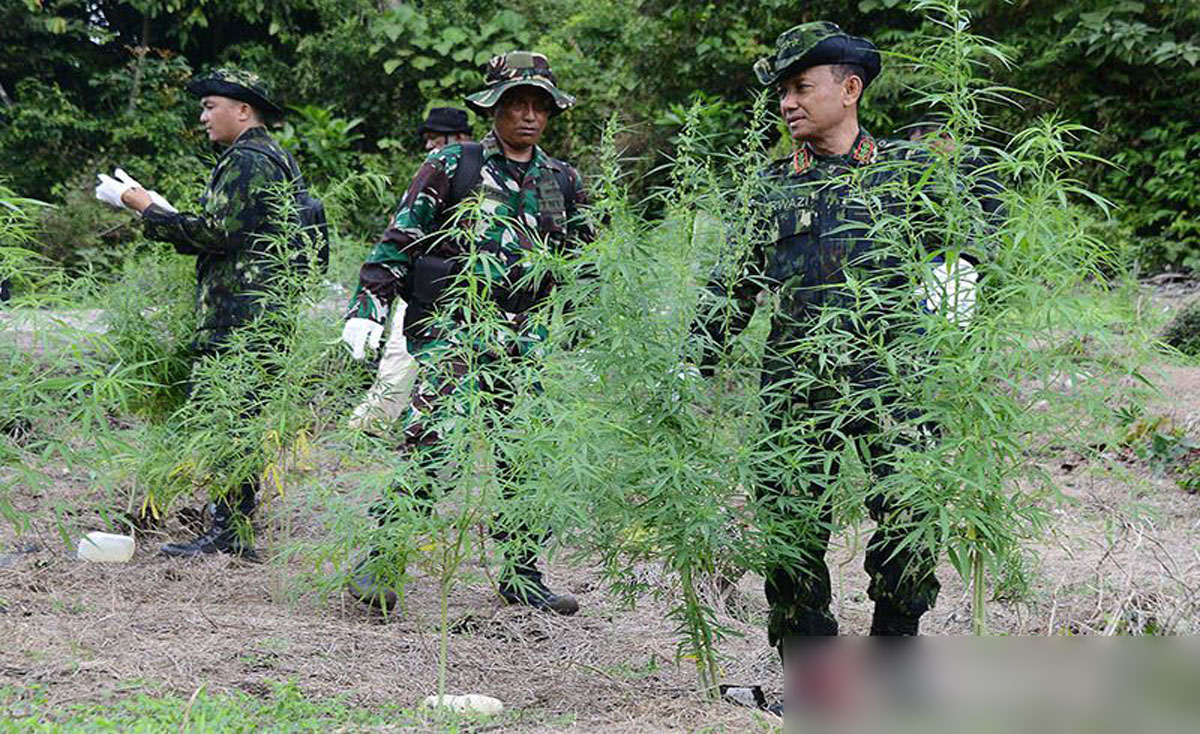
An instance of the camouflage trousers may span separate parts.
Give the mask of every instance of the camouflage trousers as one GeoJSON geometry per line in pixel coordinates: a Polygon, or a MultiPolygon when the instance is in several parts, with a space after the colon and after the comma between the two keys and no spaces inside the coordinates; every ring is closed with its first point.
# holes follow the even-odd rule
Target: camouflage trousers
{"type": "MultiPolygon", "coordinates": [[[[389,491],[415,501],[423,511],[430,512],[435,499],[434,484],[441,473],[449,468],[449,458],[445,440],[455,423],[468,417],[472,396],[486,401],[494,412],[505,415],[512,407],[512,388],[504,378],[491,375],[484,381],[470,374],[470,369],[447,341],[411,339],[408,346],[418,363],[418,374],[408,415],[403,426],[404,443],[410,459],[407,471],[415,469],[419,476],[400,474],[389,491]]],[[[518,568],[532,567],[536,559],[537,548],[545,538],[533,533],[521,518],[496,517],[492,538],[505,543],[511,550],[510,557],[518,568]]],[[[494,460],[499,483],[507,496],[512,496],[513,487],[519,483],[515,468],[498,453],[494,460]]],[[[371,508],[371,513],[384,524],[390,511],[402,504],[385,499],[371,508]]],[[[478,363],[488,363],[492,358],[478,353],[472,357],[478,363]]],[[[531,359],[527,356],[516,359],[531,359]]]]}
{"type": "MultiPolygon", "coordinates": [[[[251,478],[246,478],[234,487],[210,488],[211,500],[216,504],[230,508],[236,515],[250,517],[257,507],[257,495],[264,462],[258,461],[251,478]]],[[[189,346],[187,353],[192,363],[191,374],[184,387],[188,402],[204,400],[212,387],[197,379],[197,372],[205,361],[230,358],[231,353],[222,340],[217,342],[195,342],[189,346]]],[[[246,421],[256,420],[262,410],[258,390],[251,390],[242,399],[236,412],[240,419],[246,421]]],[[[257,346],[255,350],[266,351],[267,347],[257,346]]]]}
{"type": "MultiPolygon", "coordinates": [[[[877,484],[896,473],[890,457],[897,446],[881,445],[879,428],[872,421],[860,420],[838,426],[836,431],[827,424],[784,447],[791,456],[811,457],[812,466],[804,467],[805,487],[791,486],[791,482],[766,481],[757,492],[771,518],[794,544],[786,560],[771,563],[765,572],[765,592],[770,608],[768,629],[771,645],[778,647],[791,638],[838,634],[838,622],[831,612],[831,580],[825,558],[833,522],[829,493],[838,479],[846,443],[853,440],[869,481],[877,484]]],[[[880,493],[867,492],[866,507],[877,528],[868,543],[864,565],[869,577],[868,595],[875,603],[876,615],[916,618],[934,606],[940,587],[935,575],[936,556],[920,543],[905,545],[909,529],[918,518],[913,510],[880,493]]],[[[774,435],[783,435],[787,409],[771,413],[768,422],[774,435]]],[[[804,404],[802,408],[820,408],[819,404],[804,404]]]]}

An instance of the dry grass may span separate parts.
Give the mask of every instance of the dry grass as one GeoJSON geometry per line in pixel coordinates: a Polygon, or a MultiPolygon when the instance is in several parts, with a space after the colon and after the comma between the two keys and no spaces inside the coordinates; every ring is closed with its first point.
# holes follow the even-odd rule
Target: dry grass
{"type": "MultiPolygon", "coordinates": [[[[350,703],[414,705],[436,688],[438,598],[434,580],[418,577],[408,591],[405,610],[387,620],[365,612],[343,594],[325,599],[293,583],[306,569],[296,560],[251,565],[222,557],[192,562],[170,561],[153,554],[162,537],[143,535],[133,562],[118,566],[89,565],[74,559],[58,536],[54,507],[73,507],[66,524],[76,532],[99,527],[104,497],[92,490],[85,466],[62,473],[44,493],[17,496],[18,507],[33,519],[33,529],[19,537],[6,525],[0,535],[0,685],[45,685],[53,704],[108,701],[142,681],[188,696],[204,683],[209,691],[238,689],[265,697],[269,681],[292,680],[311,697],[345,696],[350,703]]],[[[511,731],[576,730],[592,732],[690,731],[705,727],[753,732],[771,726],[765,715],[722,703],[705,702],[696,692],[694,670],[674,662],[676,642],[667,599],[645,596],[630,610],[605,591],[595,568],[556,565],[548,569],[551,586],[577,594],[584,610],[575,618],[561,618],[501,605],[479,565],[452,593],[448,689],[492,695],[527,714],[511,731]]],[[[1023,635],[1166,633],[1200,633],[1200,496],[1184,494],[1170,479],[1108,456],[1093,460],[1048,456],[1043,465],[1058,480],[1067,502],[1052,508],[1052,530],[1034,547],[1038,560],[1028,570],[1029,587],[1018,599],[990,603],[987,622],[994,632],[1023,635]]],[[[780,668],[763,631],[766,607],[757,578],[738,580],[720,619],[739,633],[722,644],[726,681],[781,690],[780,668]]],[[[836,607],[845,634],[864,634],[869,626],[870,608],[861,562],[867,527],[841,539],[831,555],[836,607]]],[[[1195,427],[1200,416],[1200,367],[1161,365],[1161,395],[1148,412],[1168,414],[1177,425],[1195,427]]],[[[923,632],[940,635],[970,634],[969,593],[945,564],[941,601],[923,622],[923,632]]],[[[270,507],[264,519],[268,548],[320,532],[306,521],[300,503],[283,500],[270,507]]],[[[653,567],[644,569],[647,579],[662,578],[653,567]]]]}

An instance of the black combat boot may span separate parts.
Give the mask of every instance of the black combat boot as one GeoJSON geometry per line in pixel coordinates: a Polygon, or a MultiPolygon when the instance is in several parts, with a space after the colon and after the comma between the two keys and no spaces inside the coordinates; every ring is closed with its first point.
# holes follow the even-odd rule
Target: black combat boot
{"type": "Polygon", "coordinates": [[[239,525],[248,525],[255,506],[255,486],[246,484],[241,490],[241,495],[235,508],[227,499],[222,499],[210,504],[211,526],[202,534],[190,542],[168,543],[161,548],[160,553],[168,557],[193,558],[216,553],[226,553],[249,559],[253,559],[257,557],[253,547],[245,542],[239,532],[239,525]]]}
{"type": "Polygon", "coordinates": [[[550,611],[566,616],[574,615],[580,608],[575,596],[568,594],[555,594],[544,584],[541,573],[531,564],[516,566],[514,576],[520,578],[511,578],[500,583],[499,590],[500,595],[508,604],[523,604],[542,611],[550,611]]]}
{"type": "Polygon", "coordinates": [[[379,569],[379,551],[373,551],[356,566],[346,587],[349,594],[359,602],[385,613],[391,613],[398,607],[399,597],[396,591],[388,585],[379,569]]]}
{"type": "Polygon", "coordinates": [[[918,636],[920,615],[913,615],[898,609],[890,605],[876,602],[870,632],[870,636],[918,636]]]}

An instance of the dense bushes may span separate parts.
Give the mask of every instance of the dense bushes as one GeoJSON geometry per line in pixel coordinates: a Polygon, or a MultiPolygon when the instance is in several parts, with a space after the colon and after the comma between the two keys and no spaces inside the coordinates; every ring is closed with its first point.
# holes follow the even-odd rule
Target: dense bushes
{"type": "MultiPolygon", "coordinates": [[[[579,107],[550,126],[546,147],[593,172],[600,125],[616,112],[623,127],[618,143],[638,163],[630,167],[635,197],[663,182],[653,171],[674,152],[683,111],[695,98],[708,102],[716,147],[735,141],[756,84],[749,66],[768,50],[775,34],[798,22],[826,17],[873,39],[892,54],[867,98],[863,119],[875,134],[890,135],[925,116],[903,89],[914,73],[904,64],[927,25],[903,0],[816,0],[799,7],[784,0],[681,3],[670,0],[494,0],[380,3],[375,0],[285,0],[281,2],[176,0],[137,3],[30,0],[0,9],[0,89],[0,170],[20,194],[63,202],[71,175],[112,163],[121,163],[174,199],[194,193],[211,152],[195,126],[196,107],[180,88],[190,74],[225,62],[251,66],[276,84],[284,103],[294,108],[288,139],[317,187],[355,169],[404,177],[423,155],[413,129],[430,105],[457,101],[477,83],[481,66],[492,53],[519,45],[548,53],[564,86],[579,97],[579,107]]],[[[1079,177],[1121,206],[1116,213],[1148,269],[1200,267],[1195,156],[1200,139],[1190,127],[1200,95],[1200,6],[1188,0],[1085,0],[1071,4],[967,0],[976,29],[1000,41],[1017,63],[1013,68],[987,61],[999,81],[1037,94],[1022,99],[1022,110],[996,110],[1003,125],[1025,124],[1033,115],[1054,109],[1100,133],[1083,141],[1084,150],[1117,163],[1115,170],[1094,162],[1080,163],[1079,177]]],[[[374,220],[360,216],[363,239],[374,220]]]]}

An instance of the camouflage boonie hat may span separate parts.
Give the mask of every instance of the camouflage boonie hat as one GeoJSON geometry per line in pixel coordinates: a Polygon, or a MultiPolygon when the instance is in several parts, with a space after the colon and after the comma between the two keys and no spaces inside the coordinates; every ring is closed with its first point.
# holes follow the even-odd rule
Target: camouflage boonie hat
{"type": "Polygon", "coordinates": [[[475,111],[482,114],[492,109],[506,91],[519,86],[533,86],[546,91],[554,101],[553,115],[574,106],[576,99],[557,88],[555,76],[545,56],[539,53],[523,51],[514,51],[492,58],[489,62],[485,77],[485,89],[465,97],[465,103],[475,111]]]}
{"type": "Polygon", "coordinates": [[[759,81],[765,85],[775,84],[791,74],[816,66],[835,64],[854,64],[863,68],[865,75],[863,82],[865,88],[881,71],[881,57],[874,44],[866,39],[848,35],[836,24],[828,21],[817,21],[796,26],[779,35],[776,41],[776,53],[774,58],[763,58],[756,62],[753,68],[759,81]]]}
{"type": "Polygon", "coordinates": [[[265,81],[255,73],[239,69],[226,67],[218,69],[194,79],[187,85],[186,90],[197,98],[214,95],[226,97],[244,102],[271,116],[279,117],[284,114],[284,109],[271,100],[271,93],[265,81]]]}

